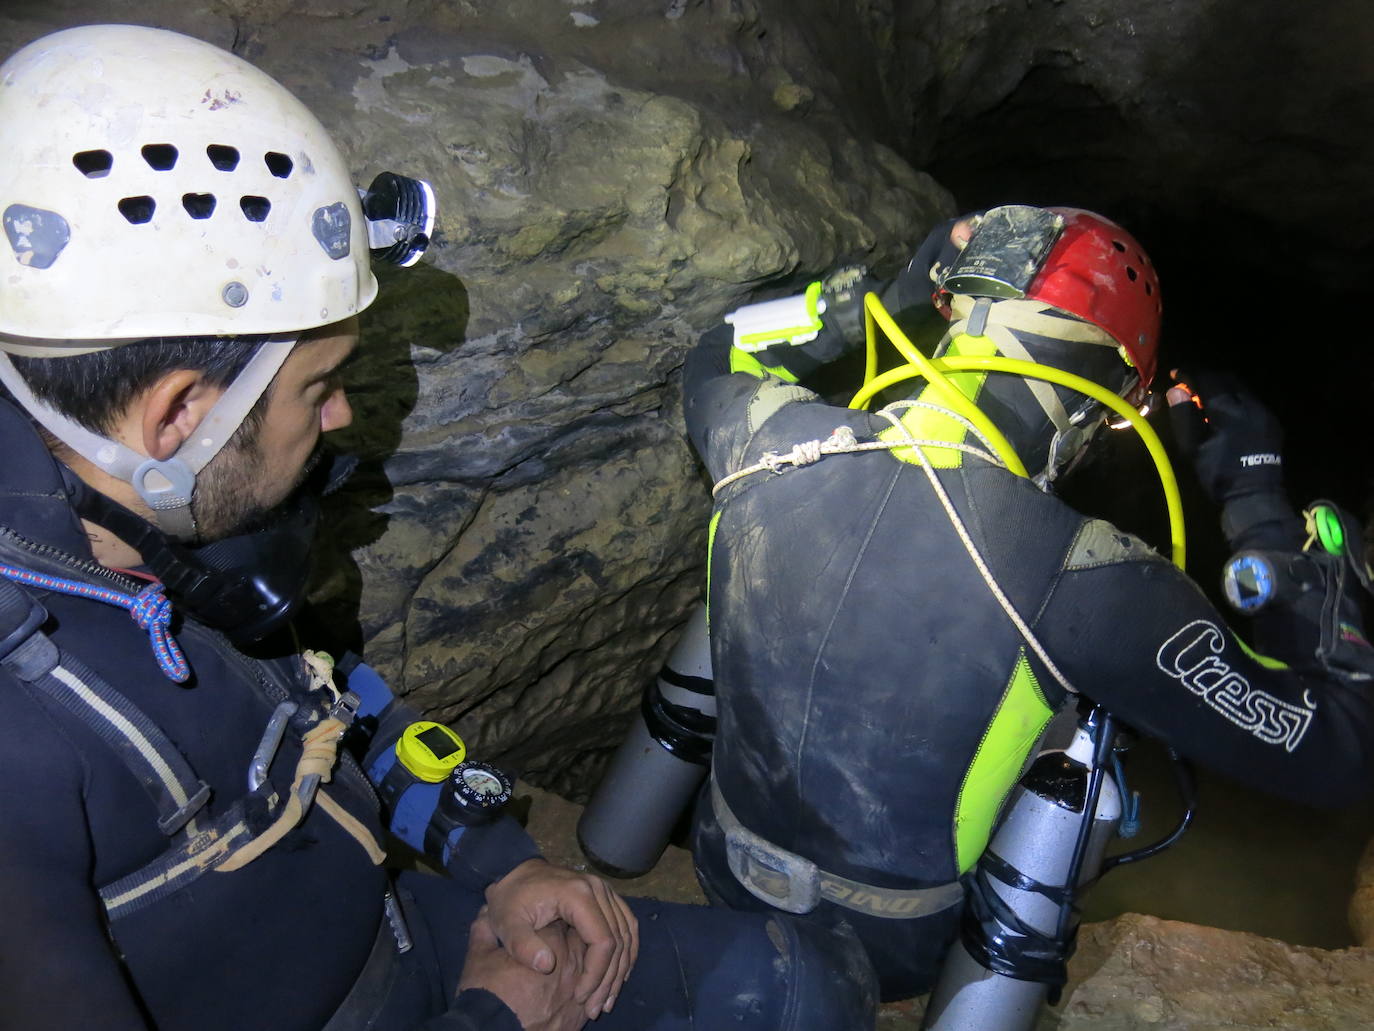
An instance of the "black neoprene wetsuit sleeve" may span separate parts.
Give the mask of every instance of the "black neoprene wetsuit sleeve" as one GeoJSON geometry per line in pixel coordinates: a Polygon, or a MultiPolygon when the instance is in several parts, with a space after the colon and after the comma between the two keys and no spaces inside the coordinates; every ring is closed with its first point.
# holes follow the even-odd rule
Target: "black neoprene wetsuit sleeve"
{"type": "Polygon", "coordinates": [[[1041,639],[1074,685],[1142,732],[1173,745],[1182,753],[1232,778],[1298,802],[1322,806],[1342,806],[1369,793],[1374,762],[1374,713],[1370,685],[1326,672],[1309,661],[1308,668],[1271,668],[1248,651],[1196,585],[1169,563],[1159,560],[1114,562],[1064,572],[1038,623],[1041,639]]]}
{"type": "Polygon", "coordinates": [[[515,1014],[495,994],[483,989],[466,989],[459,994],[453,1008],[446,1012],[425,1022],[415,1031],[522,1031],[522,1026],[515,1014]]]}

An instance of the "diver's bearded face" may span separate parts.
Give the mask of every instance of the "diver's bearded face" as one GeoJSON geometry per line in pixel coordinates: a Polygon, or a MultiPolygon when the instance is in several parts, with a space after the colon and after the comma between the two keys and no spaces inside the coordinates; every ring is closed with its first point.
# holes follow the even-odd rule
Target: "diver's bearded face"
{"type": "Polygon", "coordinates": [[[241,442],[236,436],[205,468],[198,477],[192,507],[199,539],[208,542],[251,531],[265,520],[271,512],[296,490],[319,464],[324,455],[323,445],[317,445],[294,477],[283,484],[270,484],[262,474],[264,466],[261,451],[260,434],[255,427],[241,442]]]}
{"type": "Polygon", "coordinates": [[[358,343],[358,319],[354,317],[304,333],[268,388],[260,412],[253,412],[216,457],[198,475],[192,510],[200,540],[208,542],[246,531],[294,492],[321,459],[321,435],[351,424],[352,414],[340,376],[341,366],[355,353],[358,343]]]}

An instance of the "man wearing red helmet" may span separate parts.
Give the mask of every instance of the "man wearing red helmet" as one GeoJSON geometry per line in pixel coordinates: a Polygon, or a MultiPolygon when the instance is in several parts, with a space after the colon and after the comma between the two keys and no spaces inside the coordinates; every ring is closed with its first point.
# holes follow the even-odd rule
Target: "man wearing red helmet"
{"type": "MultiPolygon", "coordinates": [[[[1226,628],[1226,621],[1182,572],[1136,538],[1077,512],[1049,492],[1103,423],[1104,405],[1069,388],[1004,372],[958,371],[947,378],[1003,436],[1028,475],[1015,475],[963,407],[926,381],[885,414],[835,407],[797,383],[862,337],[860,288],[841,303],[811,304],[815,333],[769,308],[776,332],[745,308],[701,339],[683,372],[688,430],[716,486],[707,568],[711,658],[719,715],[709,789],[698,807],[693,845],[699,877],[713,901],[736,908],[788,910],[831,925],[849,924],[864,941],[888,1000],[927,992],[959,926],[968,877],[987,847],[1002,807],[1053,715],[1080,689],[1134,727],[1237,779],[1301,800],[1337,804],[1366,789],[1371,760],[1371,707],[1362,689],[1374,665],[1349,604],[1339,622],[1343,653],[1330,649],[1330,619],[1301,612],[1281,663],[1259,661],[1226,628]]],[[[1157,275],[1141,246],[1118,225],[1086,211],[1007,206],[984,213],[970,225],[935,232],[896,281],[875,289],[900,326],[913,327],[936,309],[949,320],[940,354],[1026,360],[1086,378],[1134,405],[1146,396],[1155,370],[1161,307],[1157,275]]],[[[1245,420],[1223,405],[1201,445],[1234,542],[1300,548],[1300,524],[1275,481],[1276,469],[1236,442],[1245,420]]]]}

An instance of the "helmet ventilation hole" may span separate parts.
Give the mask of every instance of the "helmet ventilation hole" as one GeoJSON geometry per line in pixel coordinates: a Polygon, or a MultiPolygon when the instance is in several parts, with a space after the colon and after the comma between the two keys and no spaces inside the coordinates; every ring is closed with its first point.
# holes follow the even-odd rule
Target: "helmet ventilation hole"
{"type": "Polygon", "coordinates": [[[191,218],[199,220],[208,219],[213,213],[217,202],[214,194],[202,194],[188,193],[182,196],[182,205],[191,218]]]}
{"type": "Polygon", "coordinates": [[[102,178],[108,175],[113,165],[113,156],[106,150],[92,150],[76,153],[72,159],[74,165],[85,177],[93,179],[102,178]]]}
{"type": "Polygon", "coordinates": [[[1126,271],[1127,278],[1133,282],[1137,280],[1138,274],[1136,270],[1131,266],[1127,266],[1125,271],[1126,271]]]}
{"type": "Polygon", "coordinates": [[[1123,242],[1116,240],[1112,240],[1112,246],[1119,252],[1124,253],[1127,248],[1123,242]]]}
{"type": "Polygon", "coordinates": [[[207,156],[215,169],[222,171],[233,171],[237,166],[240,160],[240,152],[232,146],[212,144],[206,147],[207,156]]]}
{"type": "Polygon", "coordinates": [[[262,222],[266,220],[270,211],[271,205],[267,198],[259,196],[242,196],[240,200],[240,206],[246,218],[253,222],[262,222]]]}
{"type": "Polygon", "coordinates": [[[1144,286],[1145,292],[1148,296],[1153,296],[1153,287],[1151,283],[1147,281],[1144,286]]]}
{"type": "Polygon", "coordinates": [[[291,175],[294,167],[292,159],[287,155],[277,152],[266,152],[264,156],[264,161],[270,173],[277,178],[286,179],[291,175]]]}
{"type": "Polygon", "coordinates": [[[117,202],[117,206],[119,211],[130,224],[145,224],[151,220],[156,207],[154,199],[149,196],[125,197],[117,202]]]}
{"type": "Polygon", "coordinates": [[[177,148],[170,144],[149,144],[141,147],[141,153],[148,166],[156,171],[167,171],[175,167],[178,157],[177,148]]]}

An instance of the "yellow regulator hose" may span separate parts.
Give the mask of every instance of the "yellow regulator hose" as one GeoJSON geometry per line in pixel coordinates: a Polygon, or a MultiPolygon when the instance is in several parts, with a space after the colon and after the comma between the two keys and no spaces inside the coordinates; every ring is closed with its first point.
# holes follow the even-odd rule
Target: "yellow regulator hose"
{"type": "Polygon", "coordinates": [[[848,407],[864,410],[875,395],[895,384],[921,376],[940,392],[940,401],[970,420],[984,435],[1011,472],[1026,478],[1027,472],[1008,441],[971,399],[950,382],[944,373],[976,370],[1003,372],[1053,383],[1083,394],[1099,402],[1130,423],[1143,442],[1157,469],[1169,519],[1173,563],[1183,570],[1186,559],[1186,544],[1181,501],[1172,465],[1156,432],[1136,409],[1114,393],[1081,376],[1041,364],[998,356],[953,356],[936,359],[925,358],[886,311],[875,293],[865,296],[866,355],[865,382],[848,407]],[[878,375],[876,349],[878,327],[908,363],[878,375]]]}

